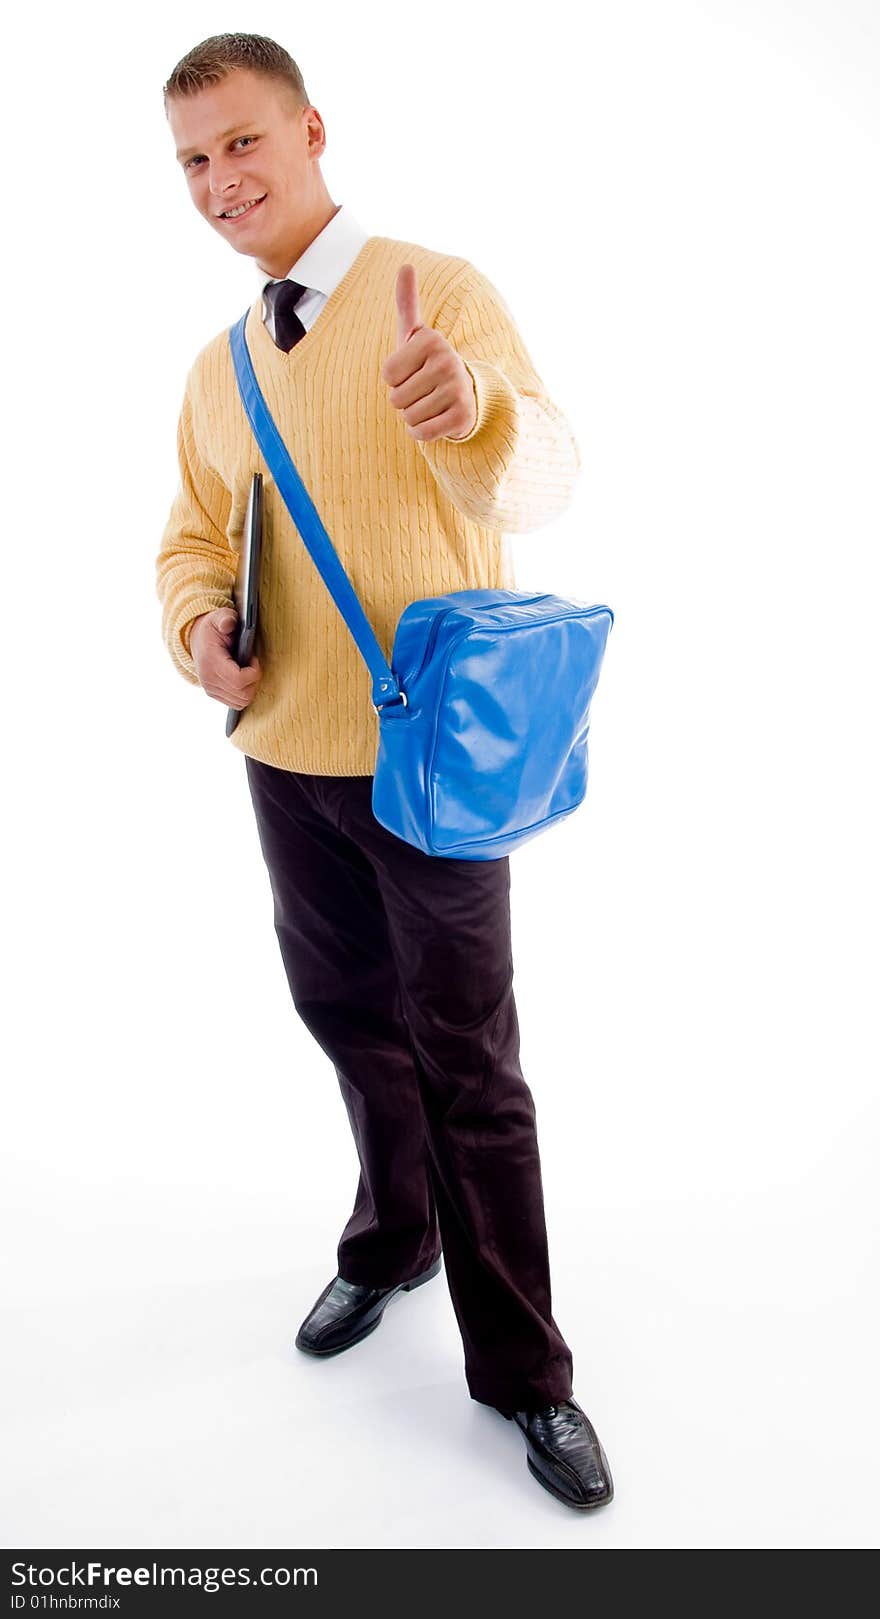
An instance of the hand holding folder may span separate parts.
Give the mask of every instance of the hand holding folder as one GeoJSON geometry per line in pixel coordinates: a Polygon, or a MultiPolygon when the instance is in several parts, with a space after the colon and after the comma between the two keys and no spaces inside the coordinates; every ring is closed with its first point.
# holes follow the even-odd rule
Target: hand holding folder
{"type": "MultiPolygon", "coordinates": [[[[239,622],[236,635],[229,653],[241,668],[252,662],[258,622],[259,596],[259,580],[262,551],[263,525],[263,482],[261,473],[257,472],[253,475],[246,513],[237,573],[233,595],[239,622]]],[[[229,707],[226,722],[226,736],[230,735],[237,725],[240,711],[229,707]]]]}

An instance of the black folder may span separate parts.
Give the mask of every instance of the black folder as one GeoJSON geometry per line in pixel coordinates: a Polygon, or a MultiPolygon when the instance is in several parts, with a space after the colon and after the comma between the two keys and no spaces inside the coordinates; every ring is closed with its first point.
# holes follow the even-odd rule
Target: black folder
{"type": "MultiPolygon", "coordinates": [[[[263,481],[261,472],[254,472],[248,500],[233,596],[239,622],[231,653],[240,668],[248,665],[253,657],[258,621],[259,599],[259,585],[263,532],[263,481]]],[[[241,711],[228,707],[226,725],[226,736],[230,735],[238,722],[241,711]]]]}

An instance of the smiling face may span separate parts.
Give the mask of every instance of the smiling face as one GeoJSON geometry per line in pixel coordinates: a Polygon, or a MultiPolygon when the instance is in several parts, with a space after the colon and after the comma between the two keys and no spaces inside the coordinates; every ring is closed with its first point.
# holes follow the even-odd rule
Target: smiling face
{"type": "Polygon", "coordinates": [[[322,119],[314,106],[299,107],[292,91],[278,81],[246,69],[234,69],[219,83],[189,96],[169,96],[166,110],[179,161],[195,206],[210,225],[238,251],[256,259],[267,274],[281,278],[337,210],[329,196],[317,161],[327,144],[322,119]],[[236,214],[243,204],[254,204],[236,214]]]}

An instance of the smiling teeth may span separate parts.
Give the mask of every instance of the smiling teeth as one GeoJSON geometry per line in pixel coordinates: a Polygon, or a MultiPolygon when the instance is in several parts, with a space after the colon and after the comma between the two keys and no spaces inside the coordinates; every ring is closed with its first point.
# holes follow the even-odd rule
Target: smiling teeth
{"type": "Polygon", "coordinates": [[[260,198],[239,206],[234,209],[224,211],[223,217],[232,218],[237,217],[252,207],[256,205],[257,202],[263,200],[260,198]]]}

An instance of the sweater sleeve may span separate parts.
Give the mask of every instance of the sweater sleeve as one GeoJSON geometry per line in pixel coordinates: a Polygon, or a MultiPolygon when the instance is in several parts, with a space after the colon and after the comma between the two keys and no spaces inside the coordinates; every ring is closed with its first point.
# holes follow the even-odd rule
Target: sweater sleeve
{"type": "Polygon", "coordinates": [[[226,606],[235,606],[232,594],[238,559],[230,546],[225,532],[231,505],[231,492],[200,458],[194,438],[190,381],[188,376],[178,425],[177,438],[180,484],[170,512],[156,560],[156,590],[162,606],[162,635],[176,668],[191,684],[200,684],[189,646],[189,631],[196,616],[226,606]]]}
{"type": "Polygon", "coordinates": [[[568,507],[581,466],[580,450],[565,416],[547,395],[505,302],[488,278],[471,264],[431,322],[458,352],[472,379],[477,409],[476,423],[467,437],[415,440],[438,483],[459,511],[486,527],[525,533],[550,523],[568,507]]]}

